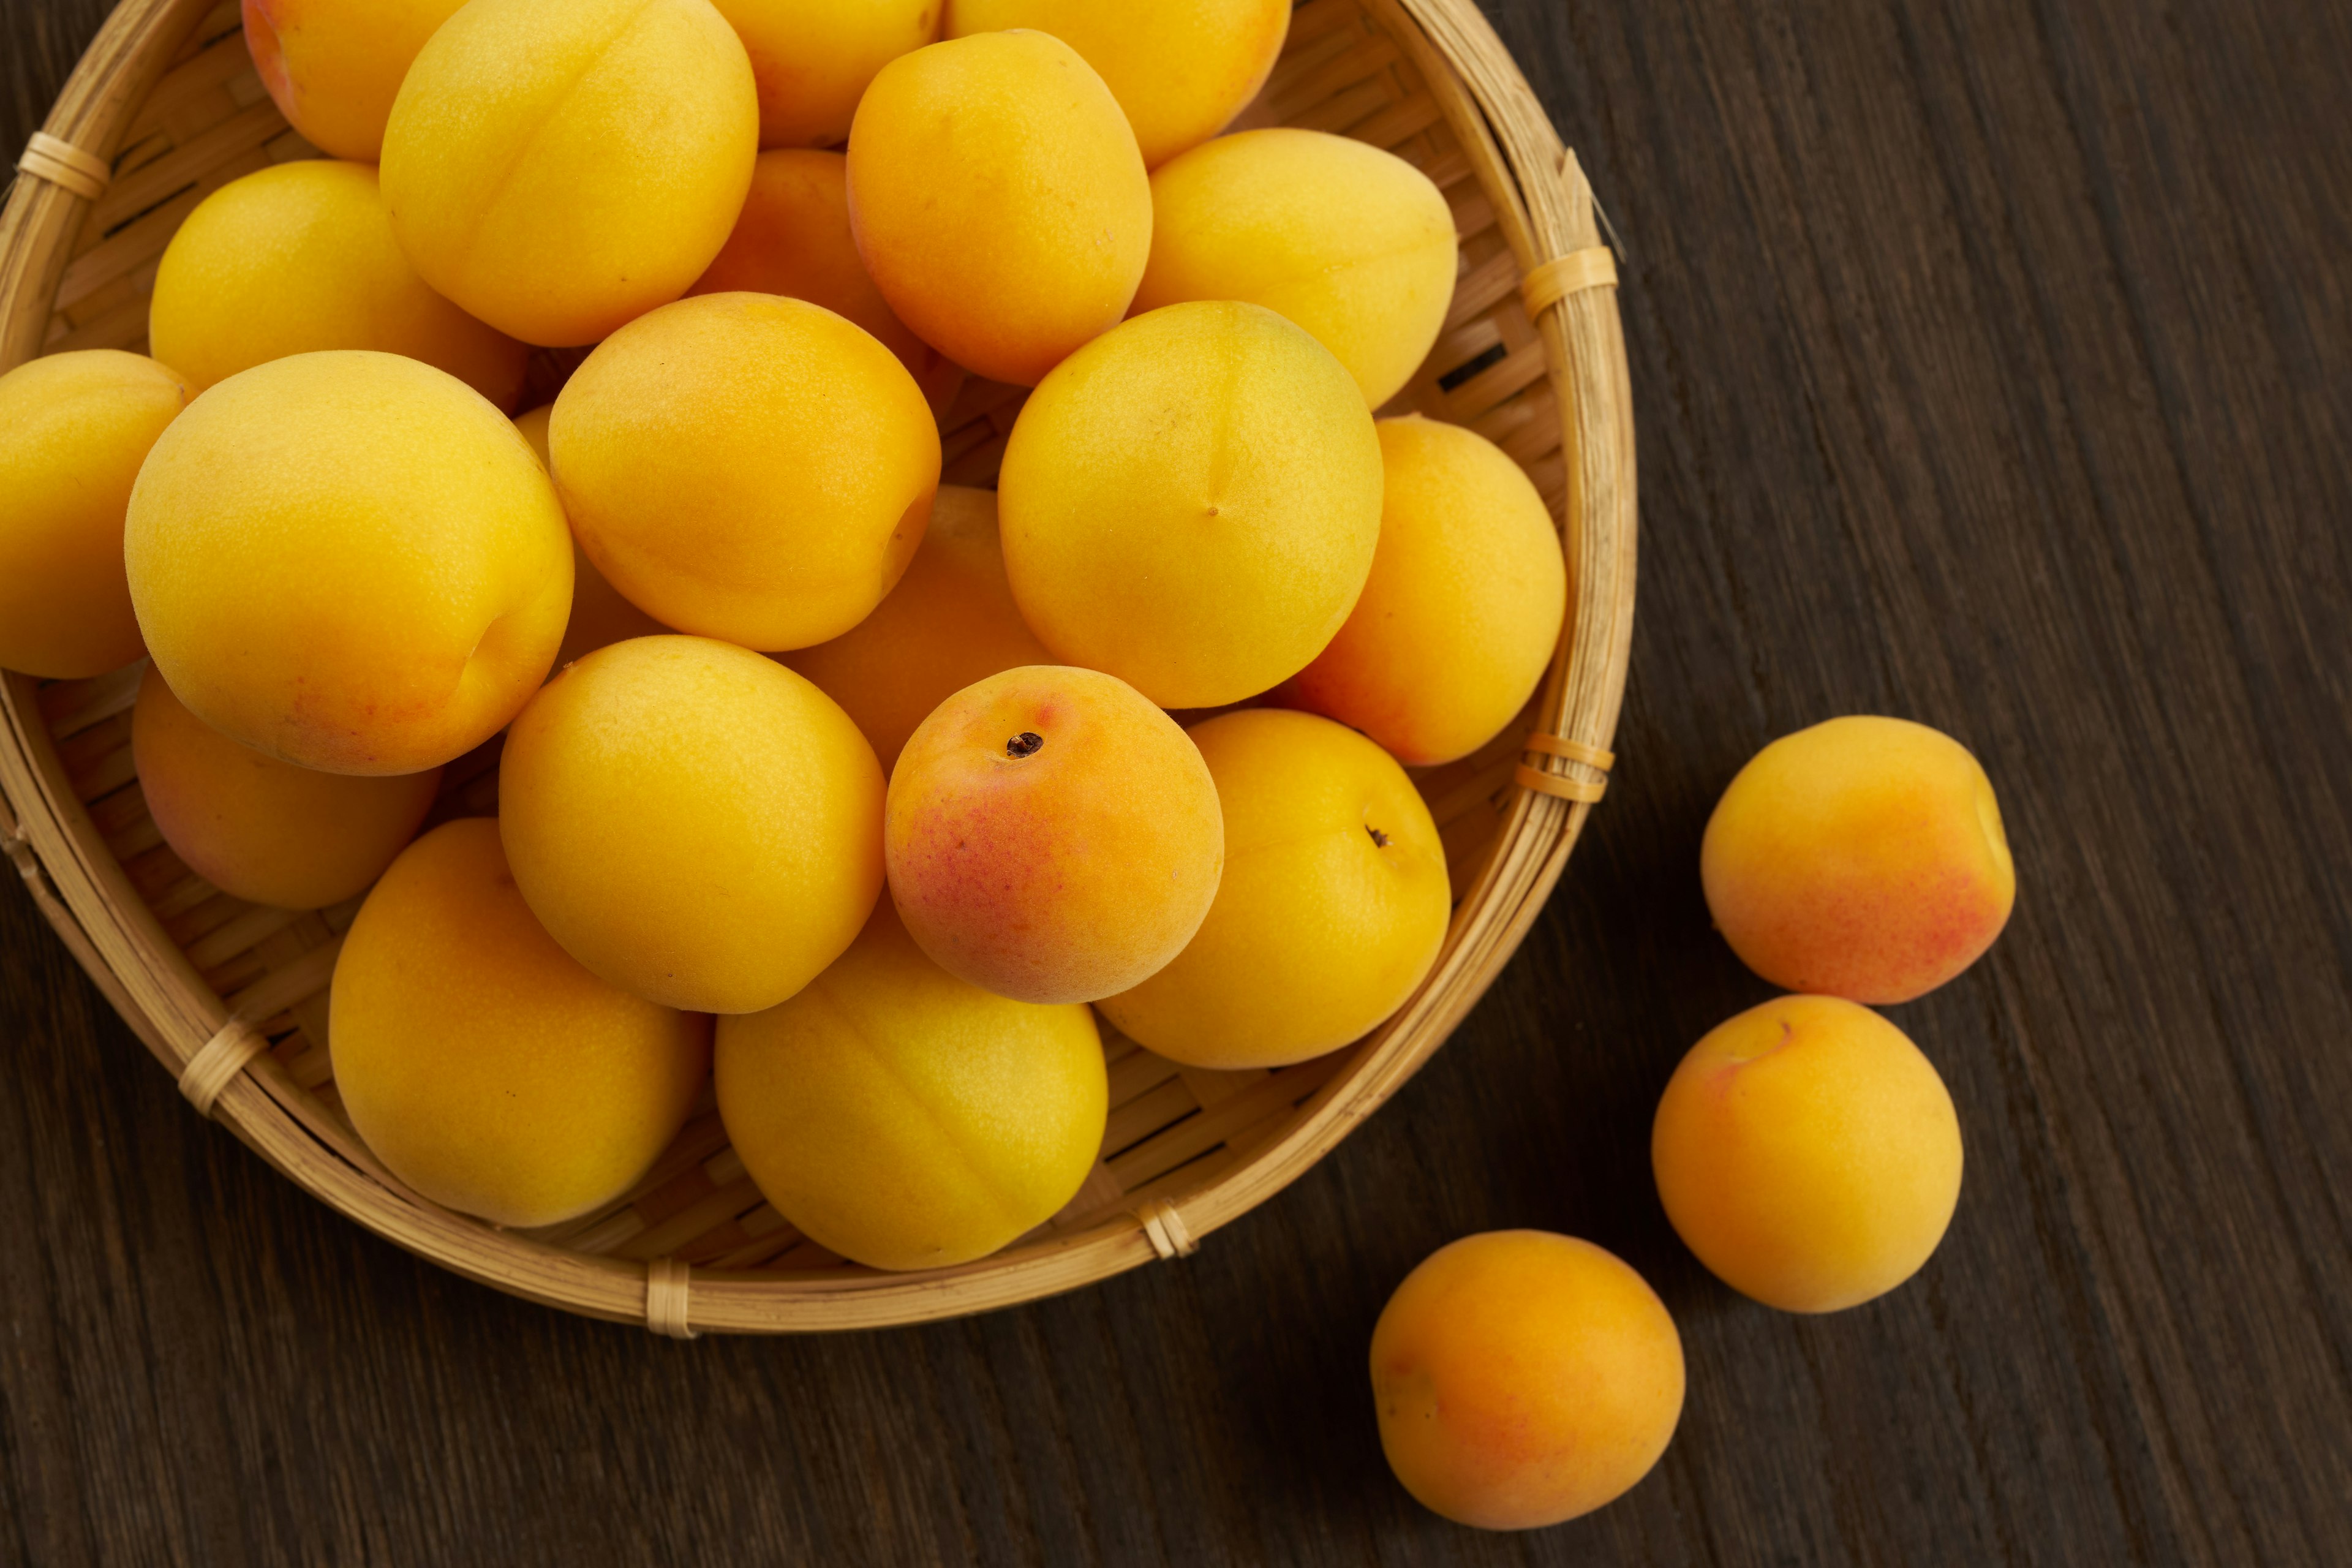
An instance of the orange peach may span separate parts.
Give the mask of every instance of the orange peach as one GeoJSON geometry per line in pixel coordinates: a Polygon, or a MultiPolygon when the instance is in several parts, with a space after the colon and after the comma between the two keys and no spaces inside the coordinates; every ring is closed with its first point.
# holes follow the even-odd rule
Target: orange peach
{"type": "Polygon", "coordinates": [[[381,185],[399,246],[429,285],[472,314],[525,342],[559,346],[592,343],[690,287],[722,247],[745,198],[758,146],[758,107],[752,71],[741,42],[708,0],[471,0],[425,45],[402,84],[384,133],[381,185]]]}
{"type": "Polygon", "coordinates": [[[797,996],[766,1012],[719,1020],[715,1063],[719,1106],[731,1142],[764,1197],[794,1226],[820,1245],[870,1268],[906,1269],[948,1267],[988,1255],[1051,1217],[1078,1192],[1102,1147],[1108,1102],[1106,1064],[1092,1014],[1083,1005],[1039,1005],[1001,997],[947,973],[913,942],[885,896],[856,942],[797,996]]]}
{"type": "Polygon", "coordinates": [[[832,700],[782,665],[730,644],[694,637],[636,637],[591,653],[552,678],[512,725],[501,757],[500,826],[515,878],[534,912],[559,943],[594,973],[635,994],[670,1005],[717,1013],[758,1012],[791,997],[844,951],[866,921],[882,883],[883,777],[869,745],[832,700]]]}
{"type": "Polygon", "coordinates": [[[1061,659],[1116,673],[1165,708],[1215,708],[1266,690],[1307,666],[1341,628],[1362,589],[1380,538],[1381,449],[1370,417],[1342,366],[1304,331],[1271,311],[1247,304],[1199,301],[1125,321],[1057,366],[1023,406],[1009,440],[999,477],[1003,549],[1012,588],[1031,627],[1061,659]]]}
{"type": "Polygon", "coordinates": [[[376,778],[335,774],[298,767],[239,744],[187,712],[152,665],[142,679],[132,718],[132,751],[144,801],[163,838],[188,868],[223,891],[251,902],[297,910],[323,909],[366,890],[414,837],[435,800],[442,770],[376,778]]]}
{"type": "Polygon", "coordinates": [[[1652,1146],[1654,1175],[1669,1221],[1702,1263],[1736,1289],[1784,1311],[1832,1312],[1874,1299],[1912,1277],[1937,1248],[1954,1213],[1962,1176],[1963,1150],[1953,1101],[1935,1068],[1899,1029],[1865,1007],[1834,996],[1782,996],[1736,1016],[1703,1037],[1677,1068],[1656,1110],[1652,1146]]]}
{"type": "Polygon", "coordinates": [[[745,45],[757,85],[761,147],[830,146],[845,139],[858,101],[877,72],[892,59],[936,41],[940,29],[941,0],[713,0],[745,45]]]}
{"type": "Polygon", "coordinates": [[[763,153],[756,163],[751,192],[729,241],[688,294],[747,291],[797,298],[840,314],[872,334],[900,359],[935,412],[946,409],[965,381],[965,371],[912,332],[892,311],[859,258],[850,224],[845,155],[828,151],[788,149],[763,153]]]}
{"type": "Polygon", "coordinates": [[[125,515],[143,460],[188,401],[184,380],[152,359],[110,349],[67,352],[29,361],[0,376],[0,493],[8,499],[0,515],[0,666],[44,679],[87,679],[138,659],[143,645],[124,567],[125,515]]]}
{"type": "Polygon", "coordinates": [[[669,626],[768,651],[803,647],[841,635],[864,618],[897,582],[921,541],[940,468],[939,428],[912,377],[878,341],[844,318],[805,301],[740,291],[686,299],[640,317],[599,345],[558,395],[549,427],[554,477],[574,534],[608,580],[631,602],[669,626]]]}
{"type": "Polygon", "coordinates": [[[1403,159],[1348,137],[1290,127],[1240,132],[1208,142],[1162,166],[1152,176],[1152,255],[1133,302],[1138,312],[1192,300],[1238,300],[1271,308],[1314,335],[1349,369],[1369,406],[1379,407],[1403,388],[1435,342],[1452,300],[1459,261],[1451,209],[1433,181],[1403,159]]]}
{"type": "Polygon", "coordinates": [[[1167,716],[1125,683],[1092,669],[1025,666],[988,678],[948,699],[912,733],[891,776],[884,841],[888,879],[900,915],[918,944],[950,973],[1013,999],[1042,1004],[1089,1001],[1134,986],[1172,959],[1193,936],[1216,893],[1224,851],[1216,790],[1194,744],[1167,716]]]}
{"type": "Polygon", "coordinates": [[[523,383],[526,346],[469,316],[427,286],[395,243],[374,168],[360,163],[303,159],[268,168],[228,183],[205,198],[174,233],[158,267],[150,309],[150,347],[201,391],[240,370],[289,354],[332,348],[377,350],[421,360],[460,378],[501,409],[510,409],[523,383]]]}
{"type": "Polygon", "coordinates": [[[1679,1335],[1663,1303],[1636,1272],[1608,1251],[1580,1239],[1531,1229],[1475,1234],[1438,1249],[1406,1277],[1381,1314],[1371,1340],[1370,1370],[1382,1447],[1398,1479],[1419,1501],[1449,1520],[1489,1531],[1539,1528],[1576,1518],[1616,1500],[1650,1472],[1676,1429],[1685,1394],[1685,1371],[1679,1335]]]}
{"type": "Polygon", "coordinates": [[[501,730],[543,681],[568,618],[572,555],[563,515],[548,477],[514,426],[476,393],[445,373],[408,358],[368,351],[324,351],[276,359],[230,377],[202,395],[155,441],[131,495],[121,546],[144,642],[175,695],[196,715],[236,740],[289,762],[342,773],[415,773],[454,759],[501,730]]]}
{"type": "Polygon", "coordinates": [[[923,543],[896,587],[866,618],[840,637],[777,657],[839,702],[873,743],[887,774],[915,728],[947,699],[980,679],[1019,666],[1050,664],[1053,659],[1022,619],[1007,582],[998,535],[995,493],[960,486],[941,486],[923,543]]]}
{"type": "Polygon", "coordinates": [[[1141,6],[1104,5],[1097,0],[948,0],[944,31],[951,37],[1009,28],[1031,28],[1060,37],[1098,71],[1130,121],[1147,167],[1153,167],[1216,134],[1259,92],[1280,53],[1290,22],[1293,0],[1165,0],[1141,6]]]}
{"type": "Polygon", "coordinates": [[[1190,730],[1213,781],[1223,825],[1227,862],[1213,906],[1191,943],[1159,973],[1098,1005],[1104,1015],[1139,1044],[1185,1065],[1223,1069],[1278,1067],[1326,1053],[1365,1035],[1405,1002],[1433,964],[1447,929],[1451,902],[1444,848],[1429,810],[1401,767],[1372,742],[1325,718],[1287,710],[1260,709],[1230,712],[1190,730]]]}
{"type": "Polygon", "coordinates": [[[1151,245],[1151,190],[1132,130],[1102,79],[1067,45],[1041,32],[989,33],[929,46],[885,66],[860,101],[847,147],[847,184],[853,232],[869,274],[900,321],[955,362],[994,380],[1031,386],[1076,348],[1119,321],[1133,296],[1151,245]]]}
{"type": "Polygon", "coordinates": [[[1741,961],[1775,985],[1879,1004],[1906,1002],[1952,979],[1984,952],[2004,927],[2015,900],[2015,871],[1992,787],[1974,756],[1955,740],[1926,726],[1889,717],[1856,716],[1834,719],[1780,739],[1759,752],[1732,781],[1707,823],[1700,856],[1704,889],[1715,922],[1741,961]]]}
{"type": "Polygon", "coordinates": [[[579,1215],[626,1193],[677,1135],[709,1070],[712,1021],[639,1000],[596,978],[564,953],[530,914],[508,868],[495,820],[469,817],[443,825],[402,853],[362,904],[338,955],[331,994],[329,1028],[336,1088],[355,1130],[393,1173],[431,1201],[509,1226],[543,1226],[579,1215]]]}
{"type": "Polygon", "coordinates": [[[1444,763],[1475,752],[1521,711],[1549,667],[1565,613],[1566,574],[1560,542],[1543,500],[1524,471],[1499,448],[1470,430],[1413,416],[1379,422],[1385,482],[1381,537],[1363,595],[1332,642],[1285,689],[1289,700],[1363,731],[1408,766],[1444,763]]]}
{"type": "Polygon", "coordinates": [[[403,79],[424,45],[465,0],[241,0],[245,37],[262,83],[287,119],[308,141],[335,157],[373,164],[381,154],[385,125],[403,79]]]}
{"type": "MultiPolygon", "coordinates": [[[[552,668],[559,669],[597,648],[632,637],[667,634],[670,630],[628,601],[608,582],[574,539],[573,545],[574,584],[570,617],[552,668]]],[[[514,421],[545,467],[550,464],[548,426],[552,405],[542,405],[517,416],[514,421]]]]}

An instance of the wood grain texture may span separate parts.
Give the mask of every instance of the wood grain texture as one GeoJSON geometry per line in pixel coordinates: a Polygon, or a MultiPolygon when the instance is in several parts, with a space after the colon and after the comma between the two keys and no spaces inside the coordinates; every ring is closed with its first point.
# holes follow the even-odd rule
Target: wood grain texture
{"type": "MultiPolygon", "coordinates": [[[[1100,1563],[2346,1563],[2352,1552],[2352,572],[2343,526],[2352,512],[2352,153],[2339,104],[2352,14],[2322,0],[2159,9],[2113,0],[1486,2],[1625,237],[1623,297],[1643,451],[1645,577],[1616,782],[1522,954],[1439,1058],[1301,1184],[1185,1259],[1049,1303],[952,1325],[837,1339],[672,1343],[532,1309],[441,1273],[333,1218],[187,1110],[14,887],[0,909],[0,1562],[194,1564],[728,1562],[1100,1563]],[[1646,1172],[1648,1115],[1686,1044],[1765,992],[1708,931],[1695,872],[1698,828],[1729,773],[1771,735],[1857,710],[1897,712],[1944,727],[1978,750],[2001,793],[2022,883],[2010,932],[1968,976],[1893,1014],[1946,1072],[1969,1140],[1968,1184],[1950,1238],[1921,1278],[1880,1303],[1822,1321],[1770,1314],[1715,1285],[1666,1229],[1646,1172]],[[1372,1318],[1414,1260],[1463,1232],[1514,1224],[1568,1229],[1618,1250],[1658,1284],[1686,1336],[1690,1403],[1661,1470],[1622,1502],[1580,1523],[1518,1538],[1463,1532],[1416,1510],[1381,1466],[1362,1362],[1372,1318]]],[[[98,0],[0,0],[10,150],[20,147],[100,15],[98,0]]]]}

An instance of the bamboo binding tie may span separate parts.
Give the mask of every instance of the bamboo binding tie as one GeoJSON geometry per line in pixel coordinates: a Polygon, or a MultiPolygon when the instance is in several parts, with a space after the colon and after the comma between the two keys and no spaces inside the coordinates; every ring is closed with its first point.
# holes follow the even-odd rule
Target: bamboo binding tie
{"type": "Polygon", "coordinates": [[[18,173],[48,182],[86,199],[95,200],[104,192],[111,179],[111,166],[105,160],[45,132],[33,133],[16,164],[18,173]]]}
{"type": "MultiPolygon", "coordinates": [[[[1589,780],[1565,774],[1548,773],[1522,763],[1515,769],[1515,781],[1522,787],[1570,802],[1596,803],[1603,796],[1607,784],[1606,778],[1589,780]]],[[[1529,734],[1524,744],[1523,752],[1542,753],[1579,763],[1604,774],[1613,766],[1615,755],[1611,752],[1538,731],[1529,734]]]]}
{"type": "Polygon", "coordinates": [[[1159,1258],[1162,1261],[1192,1255],[1198,1251],[1198,1243],[1191,1235],[1176,1205],[1165,1198],[1154,1198],[1134,1211],[1159,1258]]]}
{"type": "Polygon", "coordinates": [[[243,1070],[269,1047],[268,1039],[258,1029],[242,1018],[232,1016],[187,1062],[179,1079],[179,1089],[200,1114],[209,1118],[221,1093],[243,1070]]]}
{"type": "Polygon", "coordinates": [[[0,843],[27,885],[37,892],[42,869],[37,853],[33,850],[28,831],[19,824],[0,834],[0,843]]]}
{"type": "Polygon", "coordinates": [[[647,1265],[646,1301],[646,1323],[650,1333],[688,1341],[699,1337],[689,1324],[690,1266],[667,1256],[651,1260],[647,1265]]]}
{"type": "Polygon", "coordinates": [[[1530,318],[1539,317],[1542,311],[1576,292],[1596,288],[1616,286],[1619,279],[1612,254],[1606,247],[1592,247],[1573,251],[1543,263],[1528,273],[1521,282],[1521,295],[1530,318]]]}

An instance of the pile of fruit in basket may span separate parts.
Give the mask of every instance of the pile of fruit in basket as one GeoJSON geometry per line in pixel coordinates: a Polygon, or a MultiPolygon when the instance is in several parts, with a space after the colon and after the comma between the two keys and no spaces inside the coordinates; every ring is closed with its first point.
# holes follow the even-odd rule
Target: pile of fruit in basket
{"type": "MultiPolygon", "coordinates": [[[[1448,203],[1409,163],[1339,135],[1276,127],[1220,134],[1264,84],[1289,25],[1289,0],[1181,0],[1138,9],[1066,0],[244,0],[247,39],[268,92],[326,158],[279,163],[215,190],[179,227],[153,279],[151,353],[60,353],[0,377],[0,665],[73,679],[149,658],[132,721],[138,774],[158,829],[188,866],[233,896],[297,909],[359,899],[331,987],[331,1051],[342,1108],[390,1175],[429,1200],[511,1227],[551,1226],[620,1197],[673,1138],[710,1073],[729,1135],[764,1197],[822,1247],[882,1269],[949,1267],[1003,1247],[1072,1199],[1102,1146],[1108,1090],[1096,1014],[1163,1057],[1212,1068],[1287,1065],[1357,1040],[1406,1001],[1435,961],[1452,901],[1439,836],[1405,769],[1472,753],[1522,711],[1559,645],[1568,586],[1552,519],[1527,475],[1480,435],[1413,416],[1377,419],[1436,341],[1458,269],[1448,203]],[[970,374],[1028,387],[992,493],[942,485],[938,418],[970,374]],[[445,765],[501,737],[499,813],[425,831],[445,765]],[[587,348],[551,405],[517,412],[534,348],[587,348]]],[[[1949,1216],[1960,1158],[1948,1099],[1907,1041],[1851,1003],[1794,999],[1728,1024],[1694,1052],[1660,1111],[1657,1173],[1674,1221],[1711,1268],[1766,1301],[1815,1310],[1875,1294],[1917,1268],[1949,1216]]],[[[1401,1289],[1373,1346],[1383,1426],[1399,1474],[1434,1508],[1479,1523],[1527,1523],[1605,1501],[1649,1468],[1681,1403],[1681,1352],[1655,1297],[1605,1252],[1520,1235],[1447,1248],[1401,1289]],[[1525,1375],[1550,1352],[1599,1371],[1565,1394],[1525,1375]],[[1514,1438],[1481,1436],[1480,1377],[1514,1438]]],[[[1875,731],[1736,785],[1708,838],[1709,896],[1741,953],[1793,987],[1889,997],[1990,941],[1993,879],[1954,872],[1974,811],[1956,744],[1875,731]],[[1858,791],[1820,805],[1837,767],[1863,767],[1858,791]]]]}
{"type": "Polygon", "coordinates": [[[1171,6],[1150,32],[1084,5],[988,3],[908,4],[839,6],[671,0],[251,0],[247,30],[262,79],[298,129],[336,158],[283,163],[224,184],[188,215],[155,273],[149,349],[41,359],[5,382],[20,550],[5,658],[35,675],[78,678],[150,657],[133,727],[141,783],[159,829],[190,867],[236,896],[308,908],[366,894],[338,959],[329,1035],[341,1104],[385,1169],[426,1199],[513,1227],[558,1224],[625,1194],[673,1138],[713,1067],[722,1120],[763,1195],[803,1235],[852,1260],[898,1270],[968,1262],[1038,1226],[1073,1197],[1102,1147],[1108,1091],[1094,1007],[1145,1047],[1196,1066],[1286,1065],[1356,1040],[1405,1001],[1434,960],[1450,912],[1444,849],[1404,768],[1471,752],[1520,712],[1550,662],[1566,605],[1558,536],[1531,480],[1479,435],[1419,418],[1375,419],[1427,355],[1451,300],[1458,254],[1447,201],[1403,159],[1334,134],[1276,128],[1217,134],[1266,79],[1289,21],[1281,0],[1171,6]],[[1029,386],[992,493],[941,484],[940,411],[970,374],[1029,386]],[[498,815],[427,831],[440,767],[501,735],[498,815]],[[588,347],[550,405],[514,413],[535,347],[588,347]]]}

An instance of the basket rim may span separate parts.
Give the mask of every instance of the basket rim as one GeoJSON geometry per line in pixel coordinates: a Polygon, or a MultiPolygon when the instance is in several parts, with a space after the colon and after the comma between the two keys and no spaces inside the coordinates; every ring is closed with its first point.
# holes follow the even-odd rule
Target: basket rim
{"type": "MultiPolygon", "coordinates": [[[[1387,1100],[1444,1042],[1514,952],[1555,884],[1591,811],[1619,714],[1630,657],[1635,555],[1634,451],[1628,374],[1613,278],[1542,302],[1533,313],[1560,416],[1568,478],[1563,541],[1570,571],[1570,616],[1538,704],[1538,735],[1567,744],[1531,748],[1487,864],[1457,906],[1435,965],[1414,994],[1266,1142],[1202,1186],[1058,1237],[1026,1243],[956,1268],[914,1273],[690,1270],[657,1259],[651,1265],[556,1248],[429,1205],[397,1185],[266,1056],[221,1089],[210,1113],[289,1179],[377,1235],[460,1275],[543,1304],[615,1322],[658,1323],[669,1333],[812,1331],[880,1327],[964,1315],[1065,1292],[1192,1247],[1286,1187],[1387,1100]]],[[[231,1025],[227,1010],[137,894],[69,785],[29,678],[11,671],[0,690],[0,835],[41,910],[110,1002],[173,1077],[231,1025]]],[[[1591,190],[1515,62],[1472,0],[1354,0],[1414,60],[1490,199],[1521,278],[1571,254],[1601,249],[1591,190]]],[[[44,126],[47,135],[109,156],[174,51],[217,0],[122,0],[81,58],[44,126]]],[[[0,371],[36,357],[86,198],[41,178],[19,178],[0,217],[0,371]]]]}

